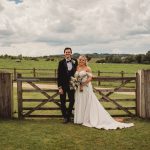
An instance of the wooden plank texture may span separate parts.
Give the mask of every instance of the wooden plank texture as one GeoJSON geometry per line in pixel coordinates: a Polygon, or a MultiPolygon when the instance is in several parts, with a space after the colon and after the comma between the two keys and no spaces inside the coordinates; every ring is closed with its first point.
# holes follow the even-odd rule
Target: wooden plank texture
{"type": "Polygon", "coordinates": [[[12,84],[12,78],[11,73],[0,73],[0,118],[3,118],[8,119],[12,118],[13,112],[13,106],[12,91],[13,91],[12,84]]]}

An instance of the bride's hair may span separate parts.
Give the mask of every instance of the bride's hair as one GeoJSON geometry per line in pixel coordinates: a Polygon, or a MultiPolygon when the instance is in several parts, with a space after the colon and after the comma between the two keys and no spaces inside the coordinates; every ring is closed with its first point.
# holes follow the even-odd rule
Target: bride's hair
{"type": "Polygon", "coordinates": [[[86,56],[84,55],[80,55],[78,58],[78,62],[79,64],[79,59],[82,58],[85,60],[85,65],[88,66],[88,61],[86,56]]]}

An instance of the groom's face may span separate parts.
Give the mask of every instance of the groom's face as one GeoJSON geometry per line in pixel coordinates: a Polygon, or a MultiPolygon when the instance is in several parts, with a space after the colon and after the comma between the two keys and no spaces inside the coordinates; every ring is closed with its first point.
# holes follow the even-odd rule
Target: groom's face
{"type": "Polygon", "coordinates": [[[66,59],[71,58],[72,53],[70,49],[66,49],[64,53],[65,58],[68,58],[66,59]]]}

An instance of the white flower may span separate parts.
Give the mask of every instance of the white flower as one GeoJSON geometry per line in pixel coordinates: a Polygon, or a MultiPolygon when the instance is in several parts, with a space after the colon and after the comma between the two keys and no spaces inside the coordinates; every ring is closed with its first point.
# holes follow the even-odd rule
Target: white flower
{"type": "Polygon", "coordinates": [[[75,64],[75,60],[72,59],[72,63],[75,64]]]}
{"type": "Polygon", "coordinates": [[[71,76],[70,85],[70,89],[72,90],[76,90],[78,87],[80,83],[79,82],[77,79],[78,78],[72,77],[71,76]]]}
{"type": "MultiPolygon", "coordinates": [[[[88,76],[86,75],[82,77],[78,76],[76,77],[72,77],[71,75],[70,84],[70,90],[76,90],[79,86],[81,88],[82,85],[83,87],[83,81],[84,77],[88,76]]],[[[87,85],[86,84],[86,86],[87,86],[87,85]]]]}

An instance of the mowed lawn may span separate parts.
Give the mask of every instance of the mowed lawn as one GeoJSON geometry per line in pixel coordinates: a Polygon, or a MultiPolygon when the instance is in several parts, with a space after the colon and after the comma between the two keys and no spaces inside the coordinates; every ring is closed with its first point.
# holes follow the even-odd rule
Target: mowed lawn
{"type": "Polygon", "coordinates": [[[119,129],[115,130],[99,130],[94,128],[90,128],[79,125],[75,125],[72,123],[67,124],[63,124],[61,119],[53,119],[41,120],[35,119],[37,120],[0,120],[0,149],[3,150],[57,150],[61,149],[66,150],[64,149],[71,150],[150,150],[150,121],[138,119],[132,119],[127,122],[134,122],[136,126],[120,130],[119,129]]]}
{"type": "MultiPolygon", "coordinates": [[[[62,119],[54,119],[50,118],[44,119],[31,119],[19,120],[17,118],[10,120],[0,120],[0,150],[55,150],[59,149],[80,150],[150,150],[150,120],[145,120],[137,118],[133,118],[125,119],[125,122],[133,122],[136,126],[129,128],[125,129],[109,130],[99,130],[94,128],[90,128],[79,125],[74,125],[73,123],[65,124],[62,123],[62,119]]],[[[39,61],[31,61],[24,60],[20,63],[16,63],[15,60],[5,59],[0,59],[0,68],[35,68],[52,69],[56,69],[58,64],[57,60],[53,62],[49,61],[49,62],[42,59],[39,61]]],[[[124,71],[130,73],[136,73],[140,69],[150,69],[150,65],[128,64],[98,64],[89,62],[89,67],[90,65],[93,71],[97,71],[99,70],[109,72],[117,72],[124,71]]],[[[17,97],[16,88],[14,88],[14,112],[17,111],[17,97]]],[[[38,94],[33,93],[31,94],[24,94],[24,97],[42,98],[42,96],[38,94]]],[[[126,98],[126,95],[119,95],[122,97],[126,98]]],[[[132,101],[130,105],[135,105],[132,101]]],[[[54,112],[52,113],[60,113],[60,111],[54,112]]],[[[112,97],[118,97],[116,94],[112,97]]],[[[132,95],[128,97],[135,98],[132,95]]],[[[29,106],[36,105],[32,103],[29,106]]],[[[15,118],[18,114],[14,114],[15,118]]],[[[127,106],[130,103],[126,103],[127,106]]]]}

